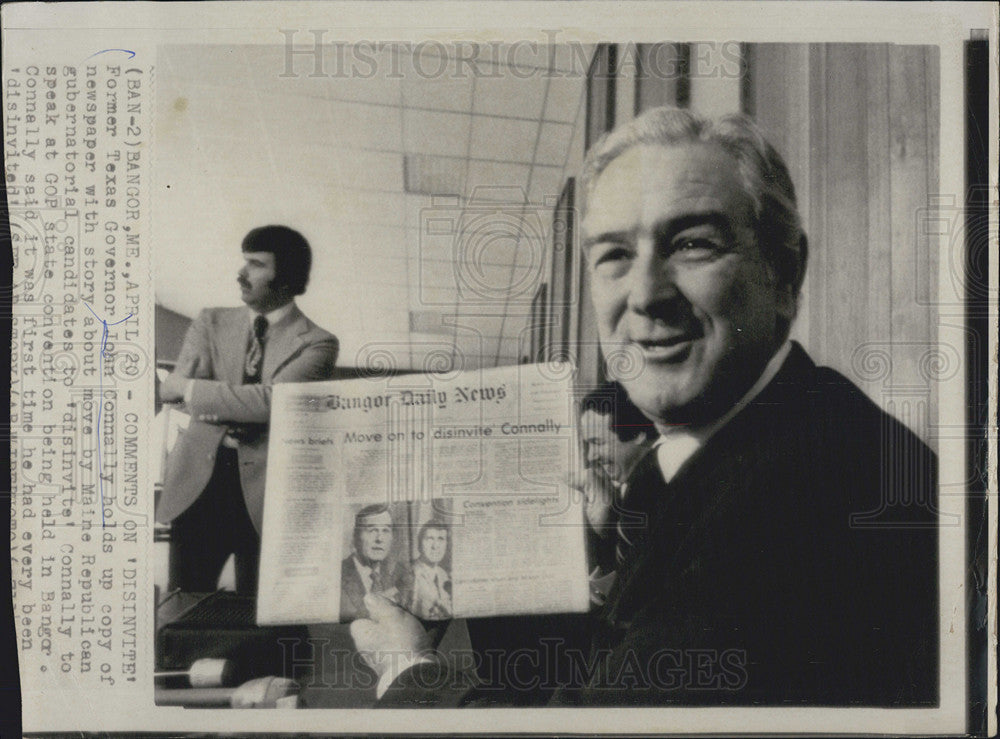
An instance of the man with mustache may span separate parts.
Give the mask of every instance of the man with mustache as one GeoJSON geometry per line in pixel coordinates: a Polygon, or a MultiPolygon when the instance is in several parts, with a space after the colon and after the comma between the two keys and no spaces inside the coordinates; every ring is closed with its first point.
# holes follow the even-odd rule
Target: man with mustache
{"type": "MultiPolygon", "coordinates": [[[[937,457],[910,430],[878,408],[852,382],[831,369],[818,367],[789,335],[805,273],[807,245],[786,165],[752,122],[738,115],[710,121],[682,109],[660,108],[648,111],[595,144],[585,163],[584,253],[603,352],[630,355],[639,370],[621,378],[631,400],[657,428],[655,451],[645,456],[629,477],[623,507],[646,523],[617,540],[622,551],[613,587],[590,621],[591,647],[577,669],[556,677],[558,703],[580,705],[745,705],[934,706],[939,702],[937,457]]],[[[373,597],[373,618],[351,628],[362,654],[410,650],[405,672],[383,672],[383,705],[458,705],[479,700],[475,691],[429,690],[446,666],[429,653],[408,615],[373,597]]]]}
{"type": "Polygon", "coordinates": [[[295,306],[294,297],[305,292],[312,261],[310,245],[302,235],[286,226],[270,225],[251,230],[242,241],[243,264],[237,279],[246,308],[212,308],[203,310],[189,328],[174,370],[159,388],[162,402],[182,403],[192,418],[167,459],[163,492],[156,511],[157,521],[172,522],[170,553],[170,587],[193,592],[214,591],[227,557],[235,555],[236,591],[245,594],[256,593],[263,506],[271,384],[278,382],[303,382],[330,379],[339,350],[336,337],[314,324],[295,306]]]}

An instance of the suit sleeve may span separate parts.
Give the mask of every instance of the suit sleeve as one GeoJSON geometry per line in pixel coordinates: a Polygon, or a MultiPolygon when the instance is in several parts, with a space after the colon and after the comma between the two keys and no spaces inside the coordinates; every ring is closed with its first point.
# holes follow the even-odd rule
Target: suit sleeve
{"type": "Polygon", "coordinates": [[[451,669],[446,665],[437,661],[418,664],[410,668],[396,678],[378,702],[376,707],[407,708],[454,708],[475,704],[476,694],[476,680],[471,673],[451,669]]]}
{"type": "Polygon", "coordinates": [[[184,378],[195,378],[210,379],[214,377],[214,369],[211,356],[208,323],[208,310],[202,310],[187,330],[181,351],[172,373],[184,378]]]}
{"type": "MultiPolygon", "coordinates": [[[[271,385],[267,384],[245,385],[234,385],[216,380],[195,379],[192,386],[191,397],[188,409],[192,415],[203,420],[218,423],[268,423],[270,418],[271,385]]],[[[329,379],[335,366],[339,348],[337,340],[333,335],[302,347],[300,352],[279,369],[271,382],[308,382],[329,379]]]]}

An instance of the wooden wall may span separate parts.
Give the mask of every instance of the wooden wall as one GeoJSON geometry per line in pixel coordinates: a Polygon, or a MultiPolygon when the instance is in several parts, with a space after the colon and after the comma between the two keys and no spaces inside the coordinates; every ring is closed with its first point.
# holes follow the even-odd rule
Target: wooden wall
{"type": "Polygon", "coordinates": [[[937,344],[937,316],[933,301],[937,288],[937,243],[931,243],[923,226],[938,187],[938,55],[935,47],[849,44],[797,45],[761,44],[752,48],[752,79],[746,104],[790,165],[811,246],[802,308],[794,333],[818,362],[837,368],[866,390],[870,397],[907,422],[933,444],[928,418],[937,401],[937,378],[957,357],[937,344]]]}

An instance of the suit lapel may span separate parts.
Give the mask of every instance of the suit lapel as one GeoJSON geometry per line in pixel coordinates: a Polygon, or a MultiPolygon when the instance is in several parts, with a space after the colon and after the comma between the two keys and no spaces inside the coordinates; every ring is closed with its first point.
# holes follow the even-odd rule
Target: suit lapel
{"type": "Polygon", "coordinates": [[[760,395],[712,437],[684,463],[669,483],[663,480],[654,453],[650,453],[637,467],[629,483],[650,486],[645,493],[648,515],[647,543],[641,552],[637,551],[626,568],[625,577],[619,576],[605,604],[603,618],[610,624],[625,628],[635,611],[648,603],[653,593],[669,590],[672,579],[683,574],[696,557],[699,547],[717,545],[705,536],[716,531],[719,519],[731,516],[740,504],[738,497],[746,491],[746,477],[758,474],[758,467],[769,463],[772,440],[754,431],[775,422],[789,413],[788,404],[796,402],[797,394],[794,388],[802,385],[814,365],[798,344],[794,345],[781,369],[760,395]]]}
{"type": "Polygon", "coordinates": [[[300,349],[303,342],[302,336],[309,331],[308,321],[298,307],[293,305],[289,313],[281,320],[269,328],[267,342],[264,353],[264,361],[262,374],[265,381],[270,380],[281,366],[300,349]]]}
{"type": "Polygon", "coordinates": [[[238,385],[243,383],[244,366],[247,352],[247,345],[250,335],[251,318],[249,310],[244,308],[235,308],[224,312],[220,316],[220,326],[221,330],[219,340],[221,347],[220,360],[224,369],[222,379],[229,383],[238,385]]]}

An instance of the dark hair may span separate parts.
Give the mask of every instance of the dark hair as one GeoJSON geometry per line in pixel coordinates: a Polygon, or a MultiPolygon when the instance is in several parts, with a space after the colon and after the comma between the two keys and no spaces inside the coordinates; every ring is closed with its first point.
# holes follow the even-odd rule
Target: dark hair
{"type": "Polygon", "coordinates": [[[242,252],[269,252],[274,255],[276,276],[275,282],[288,288],[292,295],[302,295],[308,282],[312,259],[311,249],[307,240],[298,232],[285,226],[277,225],[268,225],[253,229],[243,239],[242,252]]]}
{"type": "Polygon", "coordinates": [[[440,519],[435,518],[431,518],[420,527],[416,540],[418,559],[423,558],[424,554],[422,547],[423,540],[426,533],[431,530],[442,530],[446,532],[447,540],[444,556],[445,561],[450,556],[451,542],[451,537],[450,526],[440,519]]]}
{"type": "MultiPolygon", "coordinates": [[[[388,505],[380,503],[366,506],[357,512],[355,516],[354,523],[353,535],[352,539],[356,550],[360,551],[358,540],[361,530],[362,523],[364,519],[385,513],[390,515],[390,520],[392,517],[388,505]]],[[[391,524],[395,528],[395,521],[391,524]]]]}
{"type": "Polygon", "coordinates": [[[584,396],[581,402],[580,413],[590,410],[602,416],[612,415],[612,427],[617,437],[623,441],[631,441],[642,435],[652,437],[655,433],[655,428],[651,421],[632,403],[624,387],[616,382],[605,382],[584,396]]]}
{"type": "Polygon", "coordinates": [[[424,536],[427,531],[432,529],[437,530],[443,530],[450,535],[450,526],[439,519],[434,519],[432,518],[423,524],[419,530],[417,538],[418,546],[422,541],[424,536]]]}

